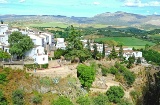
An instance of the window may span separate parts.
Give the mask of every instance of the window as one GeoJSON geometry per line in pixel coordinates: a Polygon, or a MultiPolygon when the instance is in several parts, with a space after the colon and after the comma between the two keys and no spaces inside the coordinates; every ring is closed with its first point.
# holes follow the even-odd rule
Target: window
{"type": "Polygon", "coordinates": [[[34,60],[36,61],[36,57],[34,60]]]}
{"type": "Polygon", "coordinates": [[[43,58],[43,61],[45,61],[45,58],[43,58]]]}
{"type": "Polygon", "coordinates": [[[37,53],[39,53],[39,49],[37,49],[37,53]]]}

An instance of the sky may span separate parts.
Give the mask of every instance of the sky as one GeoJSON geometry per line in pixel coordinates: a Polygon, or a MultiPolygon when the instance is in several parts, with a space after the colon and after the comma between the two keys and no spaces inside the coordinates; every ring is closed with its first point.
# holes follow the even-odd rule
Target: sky
{"type": "Polygon", "coordinates": [[[120,11],[137,14],[146,15],[150,15],[154,14],[156,15],[160,15],[160,0],[0,0],[0,15],[10,14],[23,15],[63,15],[68,16],[87,17],[91,17],[96,15],[99,14],[107,12],[115,12],[120,11]]]}

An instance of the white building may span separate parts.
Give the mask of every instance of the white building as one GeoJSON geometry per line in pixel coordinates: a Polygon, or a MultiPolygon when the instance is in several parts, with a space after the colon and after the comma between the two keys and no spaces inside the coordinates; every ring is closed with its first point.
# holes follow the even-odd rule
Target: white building
{"type": "MultiPolygon", "coordinates": [[[[136,57],[134,58],[140,58],[138,57],[142,58],[143,56],[142,57],[142,52],[140,51],[133,51],[132,48],[127,47],[123,47],[123,58],[124,56],[127,61],[129,57],[134,56],[136,57]]],[[[113,49],[109,47],[105,49],[105,54],[106,56],[110,55],[110,54],[112,50],[113,49]]],[[[117,52],[118,55],[120,47],[115,47],[115,51],[117,52]]]]}
{"type": "MultiPolygon", "coordinates": [[[[35,60],[34,61],[34,62],[40,64],[44,64],[48,63],[48,54],[49,52],[52,48],[48,48],[48,46],[51,47],[53,46],[54,42],[54,37],[51,33],[45,32],[39,32],[31,30],[29,28],[25,28],[27,29],[20,30],[21,33],[25,35],[28,35],[32,40],[34,44],[34,48],[30,50],[25,53],[25,57],[29,57],[35,60]],[[47,46],[47,50],[44,48],[47,46]],[[49,51],[47,52],[45,51],[49,51]]],[[[19,31],[19,30],[15,28],[9,29],[7,24],[0,24],[0,48],[7,52],[9,52],[9,47],[8,38],[11,33],[15,31],[19,31]]]]}
{"type": "Polygon", "coordinates": [[[65,50],[66,48],[65,41],[64,43],[64,38],[57,38],[56,49],[61,49],[65,50]]]}

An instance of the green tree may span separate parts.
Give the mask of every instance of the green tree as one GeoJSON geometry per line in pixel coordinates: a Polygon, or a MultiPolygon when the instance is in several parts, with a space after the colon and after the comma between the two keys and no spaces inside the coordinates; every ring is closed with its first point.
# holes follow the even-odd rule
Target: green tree
{"type": "Polygon", "coordinates": [[[33,43],[31,38],[29,36],[21,34],[23,33],[16,31],[12,33],[9,37],[8,41],[10,45],[10,53],[13,55],[17,55],[18,57],[22,57],[27,51],[34,47],[34,43],[33,43]]]}
{"type": "Polygon", "coordinates": [[[105,44],[103,42],[103,49],[102,56],[104,59],[105,55],[105,44]]]}
{"type": "Polygon", "coordinates": [[[3,93],[1,89],[0,91],[0,105],[7,105],[8,104],[6,98],[5,98],[3,93]]]}
{"type": "Polygon", "coordinates": [[[13,91],[12,95],[13,105],[24,105],[24,92],[21,90],[16,90],[14,91],[13,91]]]}
{"type": "Polygon", "coordinates": [[[86,60],[91,57],[91,55],[89,51],[83,48],[82,42],[80,41],[81,37],[81,35],[80,31],[75,30],[73,26],[71,26],[69,30],[70,30],[69,33],[67,40],[67,45],[68,43],[67,48],[67,50],[65,56],[65,58],[70,59],[73,61],[74,59],[78,57],[79,58],[81,62],[86,60]]]}
{"type": "Polygon", "coordinates": [[[117,54],[115,50],[114,45],[112,49],[112,50],[109,56],[110,59],[114,59],[117,58],[117,54]]]}
{"type": "Polygon", "coordinates": [[[61,96],[60,95],[59,99],[58,99],[54,101],[53,101],[52,105],[73,105],[73,104],[68,98],[61,96]]]}
{"type": "Polygon", "coordinates": [[[123,60],[123,49],[122,45],[120,45],[119,54],[120,61],[121,60],[123,60]]]}
{"type": "Polygon", "coordinates": [[[65,55],[65,50],[61,49],[56,49],[58,50],[54,51],[54,58],[58,59],[62,58],[60,57],[65,55]]]}
{"type": "Polygon", "coordinates": [[[138,57],[137,62],[137,64],[141,64],[141,61],[140,57],[138,57]]]}
{"type": "Polygon", "coordinates": [[[133,65],[135,61],[135,56],[134,55],[130,57],[129,56],[128,61],[127,68],[131,68],[132,67],[132,63],[133,65]]]}
{"type": "Polygon", "coordinates": [[[99,52],[97,50],[97,45],[95,43],[93,46],[94,51],[93,52],[93,56],[95,60],[97,56],[97,55],[99,52]]]}
{"type": "Polygon", "coordinates": [[[108,105],[109,103],[108,97],[107,96],[103,94],[99,94],[98,96],[93,99],[93,101],[94,105],[108,105]]]}
{"type": "Polygon", "coordinates": [[[4,52],[4,51],[0,49],[0,58],[3,59],[9,59],[11,57],[9,53],[8,52],[4,52]]]}
{"type": "Polygon", "coordinates": [[[87,39],[87,44],[86,49],[87,47],[88,51],[91,51],[90,45],[90,41],[88,40],[87,39]]]}
{"type": "Polygon", "coordinates": [[[95,72],[96,74],[95,69],[92,68],[94,67],[87,66],[83,64],[79,64],[77,68],[77,75],[80,81],[82,86],[85,87],[87,87],[89,89],[90,88],[92,84],[95,79],[95,72]]]}
{"type": "Polygon", "coordinates": [[[112,102],[116,103],[120,102],[121,98],[123,98],[124,94],[124,92],[122,88],[118,86],[111,86],[107,92],[106,91],[106,95],[107,95],[110,102],[112,102]]]}
{"type": "Polygon", "coordinates": [[[80,105],[91,105],[91,101],[88,96],[82,96],[78,98],[76,102],[77,103],[80,105]]]}

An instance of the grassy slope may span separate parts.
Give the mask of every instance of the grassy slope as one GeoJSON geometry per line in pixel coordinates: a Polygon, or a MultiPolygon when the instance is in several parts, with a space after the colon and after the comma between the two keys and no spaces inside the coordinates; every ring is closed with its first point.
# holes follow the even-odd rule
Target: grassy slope
{"type": "Polygon", "coordinates": [[[117,42],[120,42],[124,44],[124,46],[145,46],[147,44],[152,45],[150,46],[154,45],[155,45],[155,44],[151,42],[145,41],[132,37],[106,37],[104,38],[99,38],[94,40],[98,41],[102,41],[109,40],[113,40],[117,42]]]}

